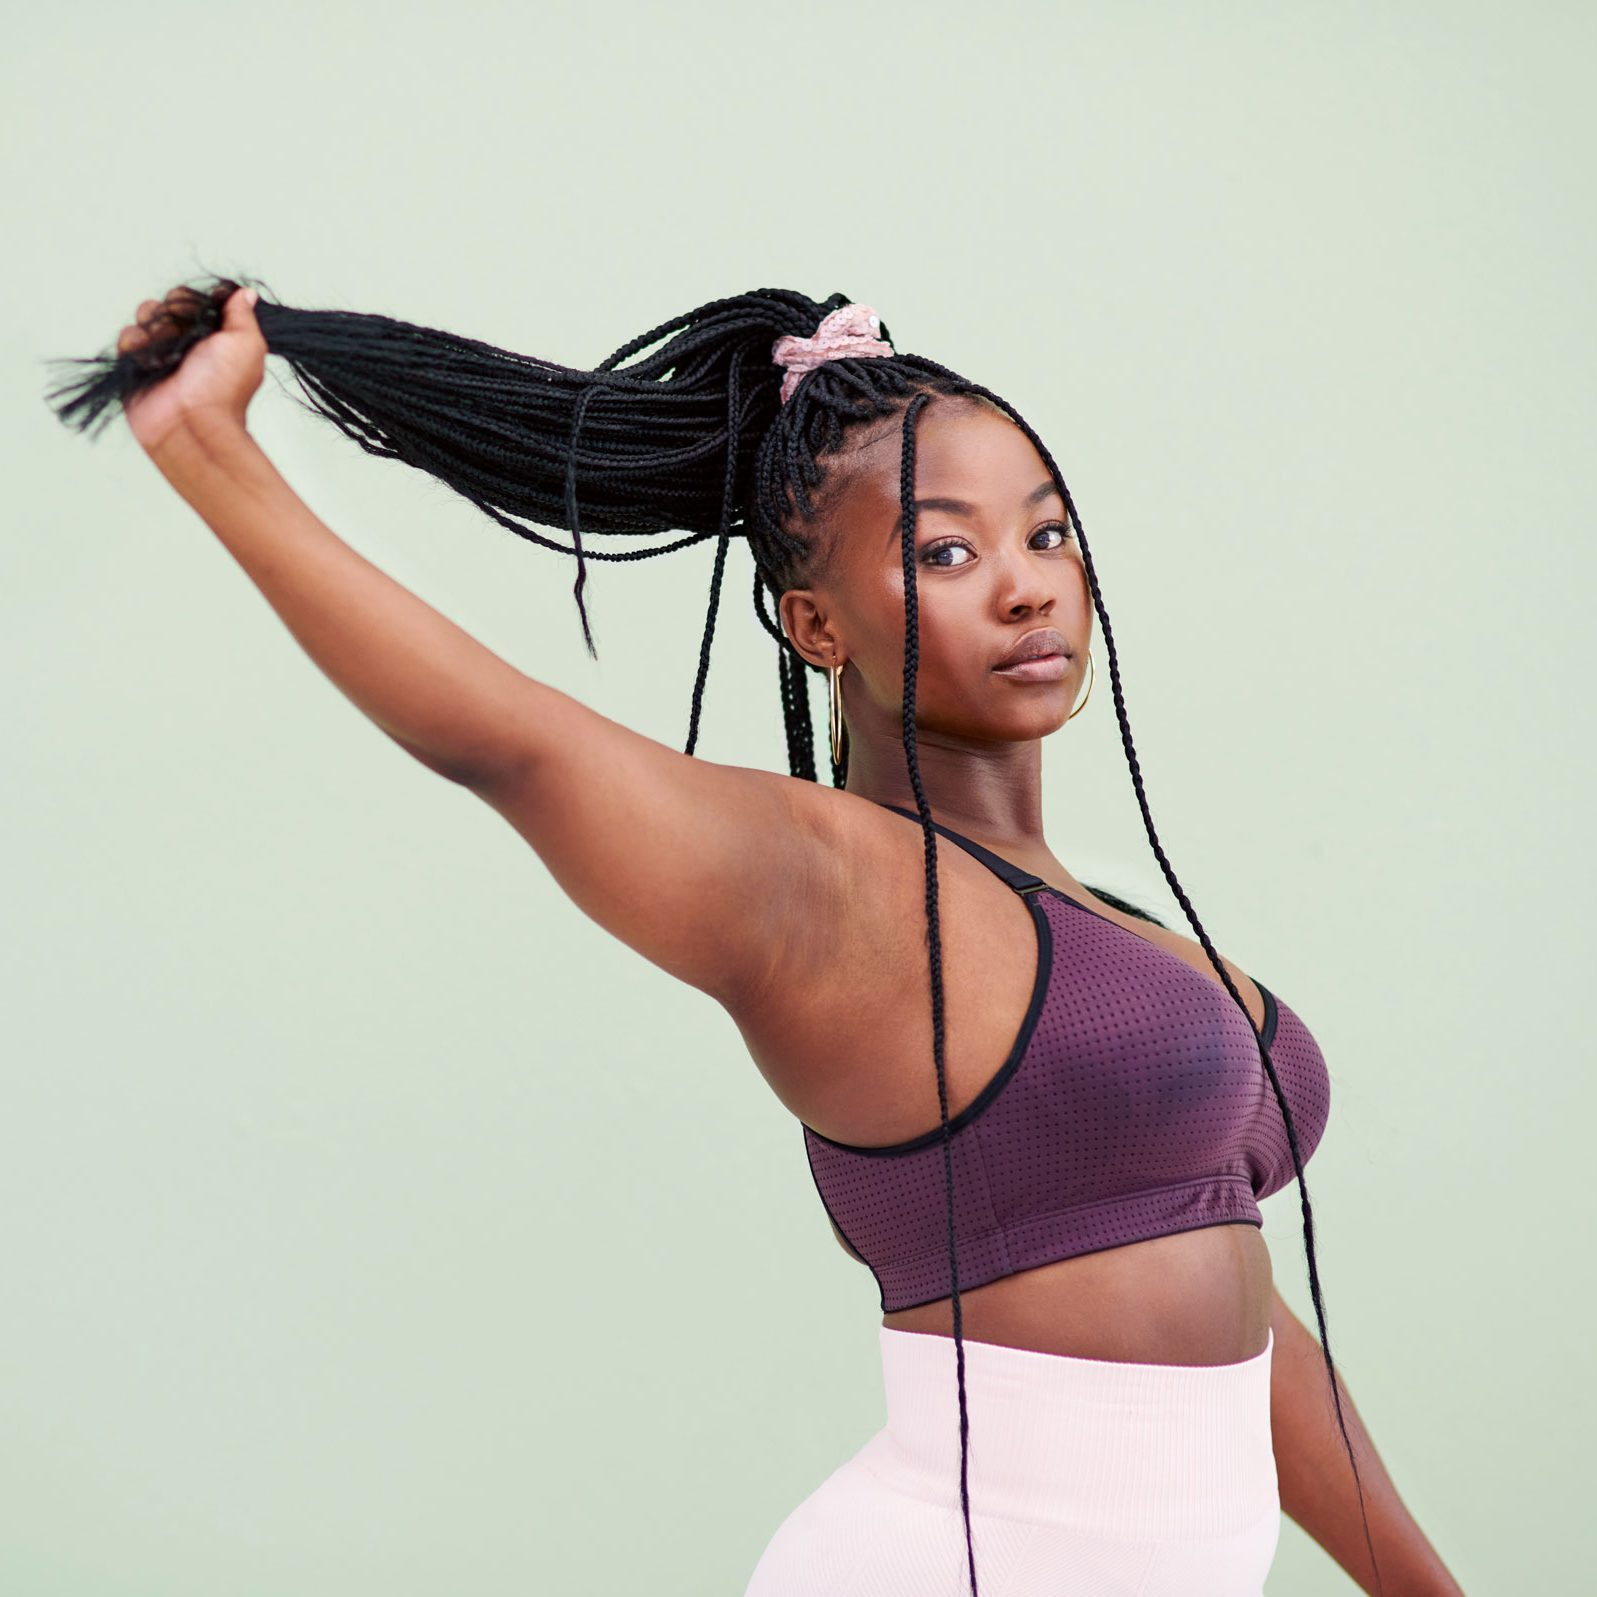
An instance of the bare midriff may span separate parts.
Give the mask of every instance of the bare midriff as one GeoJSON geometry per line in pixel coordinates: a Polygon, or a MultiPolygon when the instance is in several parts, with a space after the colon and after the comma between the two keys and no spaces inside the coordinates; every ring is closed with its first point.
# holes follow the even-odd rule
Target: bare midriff
{"type": "MultiPolygon", "coordinates": [[[[1226,1223],[1141,1241],[1060,1260],[960,1292],[962,1338],[1087,1359],[1181,1365],[1213,1365],[1241,1362],[1264,1351],[1271,1318],[1273,1277],[1270,1254],[1260,1228],[1250,1223],[1226,1223]]],[[[951,1297],[884,1314],[881,1324],[894,1330],[954,1335],[951,1297]]]]}

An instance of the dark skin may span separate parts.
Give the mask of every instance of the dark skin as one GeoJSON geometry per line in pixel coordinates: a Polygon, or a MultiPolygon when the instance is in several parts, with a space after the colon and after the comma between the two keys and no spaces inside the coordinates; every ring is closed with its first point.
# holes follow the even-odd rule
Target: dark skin
{"type": "MultiPolygon", "coordinates": [[[[921,779],[936,818],[1219,981],[1200,944],[1098,901],[1055,856],[1043,835],[1042,739],[1063,726],[1083,688],[1093,612],[1084,564],[1046,467],[1022,432],[989,405],[939,400],[918,419],[916,498],[971,503],[974,514],[922,505],[916,530],[920,630],[916,723],[921,779]],[[992,670],[1023,634],[1056,627],[1070,656],[1068,673],[1056,681],[1015,680],[992,670]]],[[[899,534],[899,425],[896,419],[863,442],[827,516],[843,528],[822,581],[782,595],[779,614],[797,649],[815,664],[843,663],[842,698],[850,740],[847,792],[873,803],[849,809],[859,850],[874,859],[861,878],[879,884],[844,922],[832,916],[800,989],[822,997],[797,1015],[766,1005],[737,1018],[755,1058],[798,1116],[823,1134],[851,1143],[891,1144],[939,1125],[935,1077],[929,1069],[921,834],[909,819],[879,808],[884,801],[915,808],[900,737],[904,590],[899,534]],[[866,1080],[851,1062],[872,1061],[866,1080]]],[[[1093,1359],[1202,1365],[1238,1362],[1263,1351],[1273,1303],[1270,1256],[1258,1227],[1231,1223],[1059,1261],[962,1292],[963,1333],[975,1339],[1093,1359]]],[[[1029,912],[1009,887],[952,843],[938,839],[945,996],[945,1063],[951,1116],[974,1098],[1006,1054],[1026,1009],[1035,973],[1036,939],[1029,912]]],[[[884,1315],[891,1328],[952,1334],[951,1299],[884,1315]]],[[[1257,1026],[1264,1002],[1248,977],[1227,963],[1257,1026]]]]}
{"type": "MultiPolygon", "coordinates": [[[[402,750],[492,806],[530,845],[571,901],[623,942],[725,1007],[780,1101],[812,1127],[846,1142],[893,1143],[940,1123],[929,1049],[921,829],[877,801],[914,806],[899,738],[904,588],[897,535],[899,426],[887,420],[856,441],[825,517],[834,559],[779,605],[793,643],[817,665],[842,660],[852,764],[846,789],[681,754],[526,676],[346,544],[295,493],[247,431],[247,405],[261,383],[265,346],[251,308],[235,293],[223,323],[169,378],[129,407],[130,429],[161,472],[238,562],[318,668],[402,750]]],[[[917,498],[959,497],[973,513],[921,510],[916,554],[955,538],[963,549],[918,566],[921,634],[917,721],[921,777],[936,817],[1219,981],[1197,942],[1120,913],[1092,897],[1054,855],[1042,835],[1041,739],[1062,726],[1080,691],[1092,614],[1082,565],[1057,498],[1029,501],[1049,473],[1025,436],[992,407],[938,397],[918,420],[917,498]],[[1064,634],[1072,669],[1049,684],[994,677],[990,667],[1022,633],[1046,624],[1064,634]]],[[[1284,1510],[1371,1591],[1358,1511],[1316,1341],[1272,1290],[1268,1251],[1257,1227],[1226,1224],[1062,1261],[961,1293],[965,1336],[1073,1356],[1205,1365],[1253,1357],[1274,1325],[1271,1414],[1284,1510]]],[[[1035,970],[1035,935],[1025,904],[975,859],[938,839],[949,1105],[956,1114],[990,1076],[1015,1035],[1035,970]]],[[[1458,1591],[1397,1496],[1344,1393],[1388,1597],[1458,1591]]],[[[886,1324],[951,1335],[950,1303],[887,1315],[886,1324]]],[[[180,297],[143,301],[117,345],[133,348],[180,297]]],[[[1256,1024],[1263,1011],[1255,985],[1227,964],[1256,1024]]]]}

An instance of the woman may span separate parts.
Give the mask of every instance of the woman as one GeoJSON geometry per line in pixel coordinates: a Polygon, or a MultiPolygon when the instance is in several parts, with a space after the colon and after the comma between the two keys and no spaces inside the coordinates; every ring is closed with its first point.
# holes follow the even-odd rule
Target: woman
{"type": "Polygon", "coordinates": [[[772,289],[712,302],[634,339],[590,371],[563,367],[390,319],[269,304],[228,279],[147,302],[59,414],[84,429],[119,399],[138,442],[229,549],[324,672],[403,749],[488,802],[530,843],[577,905],[632,948],[725,1006],[774,1092],[800,1121],[816,1185],[839,1240],[876,1278],[889,1422],[775,1529],[745,1597],[1088,1593],[1199,1597],[1261,1593],[1285,1509],[1368,1591],[1457,1592],[1382,1469],[1329,1356],[1304,1171],[1329,1115],[1329,1076],[1311,1033],[1287,1005],[1215,950],[1157,842],[1131,741],[1111,632],[1079,519],[1052,456],[1006,401],[926,358],[898,353],[871,307],[772,289]],[[245,416],[269,350],[288,361],[318,410],[367,449],[427,470],[525,538],[576,555],[579,613],[587,560],[637,558],[719,538],[685,753],[636,734],[514,669],[349,548],[307,509],[248,435],[245,416]],[[1148,836],[1198,941],[1075,879],[1042,838],[1041,743],[1091,690],[1093,613],[1100,619],[1115,706],[1148,836]],[[691,758],[729,543],[749,540],[758,616],[778,643],[790,776],[691,758]],[[1319,1346],[1275,1294],[1257,1199],[1298,1180],[1319,1346]],[[832,784],[816,781],[806,669],[829,678],[832,784]],[[688,530],[664,548],[595,552],[584,537],[688,530]],[[524,528],[510,513],[569,532],[570,548],[524,528]]]}

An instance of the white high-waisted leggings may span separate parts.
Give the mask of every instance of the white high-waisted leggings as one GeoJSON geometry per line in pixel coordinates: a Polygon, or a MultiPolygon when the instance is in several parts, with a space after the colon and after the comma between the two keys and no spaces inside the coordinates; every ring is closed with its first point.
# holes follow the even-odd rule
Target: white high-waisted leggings
{"type": "MultiPolygon", "coordinates": [[[[965,1339],[971,1532],[980,1597],[1260,1597],[1280,1539],[1280,1506],[1270,1423],[1271,1333],[1261,1353],[1235,1364],[1194,1366],[1088,1360],[965,1339]]],[[[743,1597],[961,1597],[971,1591],[959,1487],[960,1451],[953,1337],[881,1328],[879,1332],[888,1422],[786,1516],[757,1563],[743,1597]]]]}

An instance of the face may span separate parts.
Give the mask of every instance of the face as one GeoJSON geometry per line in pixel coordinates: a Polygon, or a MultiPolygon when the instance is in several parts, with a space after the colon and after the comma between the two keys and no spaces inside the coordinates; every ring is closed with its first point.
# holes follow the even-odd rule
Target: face
{"type": "MultiPolygon", "coordinates": [[[[1083,686],[1092,619],[1091,595],[1079,546],[1045,462],[1020,428],[991,405],[938,396],[917,417],[915,481],[919,658],[916,682],[917,726],[976,743],[1035,739],[1055,730],[1067,720],[1083,686]],[[1024,635],[1045,627],[1057,630],[1065,658],[1061,674],[1007,674],[994,669],[1024,635]]],[[[897,739],[902,712],[905,612],[900,520],[901,415],[873,427],[849,459],[836,493],[826,501],[826,535],[835,540],[824,573],[811,588],[784,593],[779,608],[789,635],[806,658],[824,666],[844,660],[844,706],[853,733],[862,713],[897,739]]]]}

